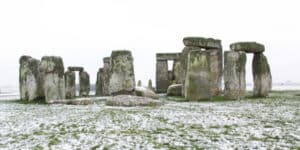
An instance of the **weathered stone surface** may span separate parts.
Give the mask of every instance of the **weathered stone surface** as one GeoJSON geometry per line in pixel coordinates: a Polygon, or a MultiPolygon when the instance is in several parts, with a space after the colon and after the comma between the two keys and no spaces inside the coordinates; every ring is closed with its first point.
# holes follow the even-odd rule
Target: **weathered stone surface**
{"type": "Polygon", "coordinates": [[[23,100],[33,101],[34,100],[42,100],[44,97],[42,83],[42,77],[39,71],[39,65],[40,61],[29,56],[22,56],[20,59],[19,77],[19,81],[20,99],[23,100]]]}
{"type": "Polygon", "coordinates": [[[49,56],[43,56],[39,67],[41,72],[43,76],[43,88],[46,102],[53,100],[65,99],[65,87],[64,72],[64,68],[63,61],[61,57],[49,56]]]}
{"type": "Polygon", "coordinates": [[[135,78],[133,62],[133,58],[131,52],[126,50],[121,50],[119,51],[113,51],[111,55],[111,71],[109,83],[109,90],[112,95],[129,94],[134,94],[135,82],[135,78]]]}
{"type": "Polygon", "coordinates": [[[157,53],[156,56],[156,60],[179,60],[181,56],[181,53],[157,53]]]}
{"type": "Polygon", "coordinates": [[[216,96],[220,94],[221,94],[222,88],[222,83],[223,65],[223,54],[222,49],[211,49],[206,51],[209,53],[209,60],[208,58],[210,68],[211,82],[211,92],[212,96],[216,96]]]}
{"type": "Polygon", "coordinates": [[[182,77],[183,71],[182,67],[181,62],[180,60],[176,60],[175,62],[174,60],[173,67],[173,79],[172,83],[175,84],[181,84],[182,82],[181,75],[182,77]]]}
{"type": "Polygon", "coordinates": [[[65,74],[65,85],[66,99],[72,99],[76,97],[76,79],[75,81],[76,77],[75,72],[71,71],[67,71],[65,74]]]}
{"type": "Polygon", "coordinates": [[[138,80],[137,86],[141,87],[142,85],[142,84],[141,80],[138,80]]]}
{"type": "Polygon", "coordinates": [[[49,104],[60,104],[75,105],[87,105],[94,104],[94,101],[92,99],[88,98],[80,98],[78,99],[72,99],[56,100],[51,100],[46,103],[49,104]]]}
{"type": "Polygon", "coordinates": [[[96,88],[95,95],[98,96],[102,96],[103,94],[103,81],[101,77],[103,74],[103,68],[100,68],[97,73],[96,84],[96,88]]]}
{"type": "Polygon", "coordinates": [[[111,71],[111,59],[110,57],[107,57],[103,58],[103,64],[104,62],[103,68],[103,72],[101,76],[101,81],[103,81],[102,84],[103,92],[103,96],[107,96],[111,95],[111,94],[109,90],[110,77],[111,71]]]}
{"type": "Polygon", "coordinates": [[[191,46],[203,48],[208,49],[222,49],[221,42],[221,40],[211,38],[195,37],[185,37],[183,40],[184,45],[187,46],[191,46]]]}
{"type": "Polygon", "coordinates": [[[186,99],[191,101],[202,100],[207,100],[211,98],[210,89],[211,91],[210,78],[210,71],[208,59],[208,53],[204,51],[194,50],[188,54],[187,73],[186,72],[185,88],[185,97],[186,99]]]}
{"type": "Polygon", "coordinates": [[[159,96],[155,94],[152,90],[144,87],[138,86],[140,87],[136,87],[135,90],[135,95],[137,96],[146,97],[154,99],[159,99],[159,96]]]}
{"type": "Polygon", "coordinates": [[[174,84],[172,86],[171,84],[168,88],[167,93],[168,96],[182,96],[182,91],[183,85],[181,84],[174,84]]]}
{"type": "Polygon", "coordinates": [[[79,75],[80,81],[79,79],[80,85],[80,91],[79,95],[81,96],[85,96],[83,97],[89,96],[90,88],[90,79],[89,74],[85,71],[83,71],[79,73],[79,75]]]}
{"type": "Polygon", "coordinates": [[[269,64],[265,55],[260,53],[255,53],[254,56],[252,64],[253,77],[254,81],[254,85],[253,96],[258,97],[264,97],[268,96],[272,86],[272,78],[269,64]]]}
{"type": "Polygon", "coordinates": [[[264,45],[260,44],[261,43],[251,42],[235,42],[237,43],[233,43],[230,45],[230,49],[234,51],[245,51],[247,53],[261,53],[265,51],[265,49],[264,45]]]}
{"type": "Polygon", "coordinates": [[[149,79],[148,84],[148,89],[152,90],[153,91],[154,91],[153,84],[152,86],[152,81],[153,80],[149,79]]]}
{"type": "Polygon", "coordinates": [[[161,61],[157,61],[156,64],[156,92],[159,93],[166,93],[168,87],[170,83],[168,77],[169,77],[168,74],[168,62],[165,60],[161,61]]]}
{"type": "Polygon", "coordinates": [[[174,80],[173,71],[169,70],[171,71],[168,71],[168,76],[169,84],[172,84],[173,80],[174,80]]]}
{"type": "Polygon", "coordinates": [[[224,94],[225,98],[230,99],[240,99],[245,97],[246,91],[245,69],[246,61],[246,56],[245,52],[226,51],[224,54],[224,77],[225,87],[224,94]]]}
{"type": "Polygon", "coordinates": [[[107,98],[106,105],[111,106],[122,106],[127,107],[144,106],[161,106],[163,103],[161,101],[152,99],[150,98],[145,97],[141,97],[129,95],[118,95],[120,96],[115,96],[108,99],[107,98]]]}
{"type": "MultiPolygon", "coordinates": [[[[185,85],[186,74],[187,68],[187,61],[189,52],[193,50],[201,50],[201,48],[197,47],[188,46],[184,47],[184,48],[182,52],[182,56],[180,60],[181,64],[182,73],[180,79],[182,84],[185,85]]],[[[185,92],[185,88],[182,88],[182,94],[183,96],[185,92]]]]}
{"type": "Polygon", "coordinates": [[[83,67],[79,67],[72,66],[68,67],[68,70],[71,71],[77,71],[81,72],[85,70],[84,69],[83,67]]]}

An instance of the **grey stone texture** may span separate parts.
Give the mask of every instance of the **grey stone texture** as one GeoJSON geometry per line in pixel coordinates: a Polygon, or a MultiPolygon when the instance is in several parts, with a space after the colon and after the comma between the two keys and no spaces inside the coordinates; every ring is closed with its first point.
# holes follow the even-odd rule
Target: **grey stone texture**
{"type": "Polygon", "coordinates": [[[103,68],[100,68],[97,73],[96,82],[96,87],[95,91],[96,89],[95,94],[97,96],[103,96],[103,81],[101,77],[102,77],[103,73],[103,68]]]}
{"type": "Polygon", "coordinates": [[[252,68],[253,76],[254,83],[253,96],[258,97],[264,97],[268,96],[270,91],[272,87],[272,77],[270,67],[268,63],[267,59],[265,55],[261,53],[255,53],[254,56],[252,64],[252,68]]]}
{"type": "Polygon", "coordinates": [[[90,79],[89,74],[85,71],[83,71],[79,73],[79,76],[80,88],[79,94],[81,97],[85,97],[89,96],[90,88],[90,79]]]}
{"type": "Polygon", "coordinates": [[[103,96],[107,96],[111,95],[110,91],[109,90],[110,77],[111,71],[111,59],[110,57],[107,57],[103,58],[103,64],[104,62],[103,69],[103,73],[101,75],[101,81],[103,81],[102,84],[103,92],[103,96]]]}
{"type": "Polygon", "coordinates": [[[141,87],[142,85],[142,84],[141,80],[138,80],[137,86],[141,87]]]}
{"type": "Polygon", "coordinates": [[[127,50],[120,50],[116,51],[112,51],[111,58],[111,69],[109,81],[109,92],[113,95],[129,94],[130,95],[134,94],[135,82],[135,76],[134,71],[133,58],[131,52],[127,50]]]}
{"type": "Polygon", "coordinates": [[[183,71],[182,67],[181,62],[180,60],[175,60],[173,64],[173,69],[172,73],[173,79],[172,83],[175,84],[181,84],[182,82],[181,75],[182,77],[183,71]]]}
{"type": "Polygon", "coordinates": [[[233,43],[230,45],[230,49],[234,51],[243,51],[247,53],[261,53],[265,51],[265,49],[264,45],[260,44],[261,43],[251,42],[235,42],[237,43],[233,43]]]}
{"type": "Polygon", "coordinates": [[[148,87],[147,88],[153,91],[155,91],[152,84],[152,80],[150,78],[148,82],[148,87]]]}
{"type": "MultiPolygon", "coordinates": [[[[182,69],[182,73],[180,78],[181,82],[183,85],[184,87],[185,83],[187,69],[188,55],[190,51],[195,50],[201,50],[201,48],[197,47],[190,46],[186,46],[182,51],[182,55],[181,60],[180,58],[182,68],[180,69],[182,69]]],[[[183,96],[185,92],[185,88],[182,88],[182,94],[183,96]]]]}
{"type": "Polygon", "coordinates": [[[187,100],[192,101],[204,100],[208,100],[212,97],[210,92],[211,88],[210,82],[211,84],[210,71],[208,57],[208,52],[199,50],[191,50],[188,55],[187,68],[185,84],[185,93],[184,95],[187,100]]]}
{"type": "Polygon", "coordinates": [[[19,82],[20,98],[21,100],[32,101],[36,100],[40,100],[44,99],[44,93],[42,83],[42,77],[39,70],[39,65],[40,61],[29,56],[22,56],[19,61],[20,66],[19,71],[19,82]]]}
{"type": "Polygon", "coordinates": [[[43,88],[45,97],[45,101],[47,102],[51,100],[56,100],[65,99],[65,89],[64,70],[64,66],[63,61],[61,57],[51,56],[43,56],[39,68],[42,74],[43,78],[43,88]]]}
{"type": "Polygon", "coordinates": [[[230,99],[240,99],[245,97],[246,93],[246,89],[245,70],[246,60],[246,56],[245,52],[239,51],[241,52],[230,51],[226,51],[224,54],[224,79],[225,87],[224,94],[225,98],[230,99]]]}
{"type": "Polygon", "coordinates": [[[216,96],[221,94],[222,89],[222,85],[223,69],[223,54],[222,49],[209,49],[211,50],[207,50],[209,59],[208,58],[210,68],[211,76],[211,92],[212,96],[216,96]]]}
{"type": "Polygon", "coordinates": [[[184,45],[187,46],[198,47],[208,49],[222,49],[221,42],[221,40],[211,38],[197,37],[185,37],[183,40],[184,45]]]}
{"type": "Polygon", "coordinates": [[[67,70],[72,71],[79,71],[80,72],[84,71],[84,68],[82,67],[71,66],[67,68],[69,69],[67,70]]]}
{"type": "Polygon", "coordinates": [[[166,92],[168,87],[170,83],[169,82],[168,65],[168,64],[167,60],[160,60],[156,62],[156,92],[159,93],[164,93],[166,92]]]}
{"type": "Polygon", "coordinates": [[[182,96],[182,91],[183,85],[181,84],[174,84],[172,86],[171,84],[168,88],[167,93],[168,96],[182,96]]]}
{"type": "Polygon", "coordinates": [[[75,72],[68,70],[69,71],[65,72],[65,87],[66,99],[72,99],[76,97],[76,77],[75,72]]]}
{"type": "Polygon", "coordinates": [[[137,96],[146,97],[154,99],[159,99],[159,96],[155,94],[152,90],[144,87],[138,86],[140,87],[135,87],[135,95],[137,96]]]}

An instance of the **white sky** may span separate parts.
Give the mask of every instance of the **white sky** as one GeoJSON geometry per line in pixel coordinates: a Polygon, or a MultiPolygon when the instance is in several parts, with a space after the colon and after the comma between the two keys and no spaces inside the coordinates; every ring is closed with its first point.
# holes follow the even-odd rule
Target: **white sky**
{"type": "MultiPolygon", "coordinates": [[[[300,32],[299,1],[295,0],[225,0],[149,0],[33,0],[0,0],[0,68],[1,72],[0,79],[0,86],[18,86],[18,59],[22,54],[30,55],[36,58],[40,58],[44,55],[55,55],[62,56],[66,67],[72,65],[85,67],[91,76],[91,83],[95,82],[97,69],[102,66],[102,58],[110,55],[111,50],[128,49],[132,51],[134,57],[136,80],[142,79],[144,85],[150,77],[155,82],[155,54],[159,52],[180,52],[184,46],[181,39],[186,36],[200,36],[221,39],[224,50],[229,50],[229,43],[240,41],[256,41],[265,45],[268,59],[271,66],[274,82],[281,82],[289,80],[300,83],[300,43],[299,38],[300,32]]],[[[252,83],[251,70],[251,57],[248,57],[247,66],[247,82],[252,83]]]]}

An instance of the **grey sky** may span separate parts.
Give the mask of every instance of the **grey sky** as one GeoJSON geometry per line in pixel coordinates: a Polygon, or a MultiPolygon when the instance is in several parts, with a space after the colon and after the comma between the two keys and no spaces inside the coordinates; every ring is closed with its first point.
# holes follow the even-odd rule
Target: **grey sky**
{"type": "MultiPolygon", "coordinates": [[[[265,45],[268,59],[271,66],[274,82],[281,82],[289,80],[300,83],[300,54],[299,50],[300,44],[299,38],[300,32],[299,16],[300,12],[298,0],[251,0],[247,1],[241,0],[209,0],[205,1],[197,0],[184,0],[178,1],[172,0],[54,0],[0,0],[0,67],[1,71],[0,86],[10,85],[14,86],[18,85],[18,58],[24,54],[39,58],[45,55],[55,55],[62,56],[66,67],[70,65],[84,66],[91,75],[91,80],[94,84],[97,70],[102,66],[102,58],[110,55],[111,50],[124,49],[130,49],[134,56],[136,79],[141,79],[144,83],[150,78],[155,79],[155,53],[162,52],[180,52],[183,48],[182,38],[186,36],[196,36],[211,37],[221,39],[224,50],[229,50],[229,43],[240,41],[256,41],[265,45]]],[[[247,66],[247,83],[251,82],[251,57],[248,57],[247,66]]]]}

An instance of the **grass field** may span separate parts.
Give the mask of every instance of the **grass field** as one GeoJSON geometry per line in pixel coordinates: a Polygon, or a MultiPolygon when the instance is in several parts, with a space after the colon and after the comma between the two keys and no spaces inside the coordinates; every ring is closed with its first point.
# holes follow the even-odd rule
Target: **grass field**
{"type": "Polygon", "coordinates": [[[232,101],[216,97],[212,101],[202,102],[187,102],[178,97],[161,97],[165,104],[159,107],[137,107],[131,108],[111,107],[105,106],[104,101],[97,101],[94,105],[83,106],[61,105],[29,104],[25,104],[15,101],[0,101],[0,149],[110,149],[224,149],[233,149],[237,148],[244,149],[268,149],[272,148],[287,149],[300,149],[300,96],[297,96],[297,91],[275,91],[267,98],[253,98],[249,97],[243,100],[232,101]]]}

